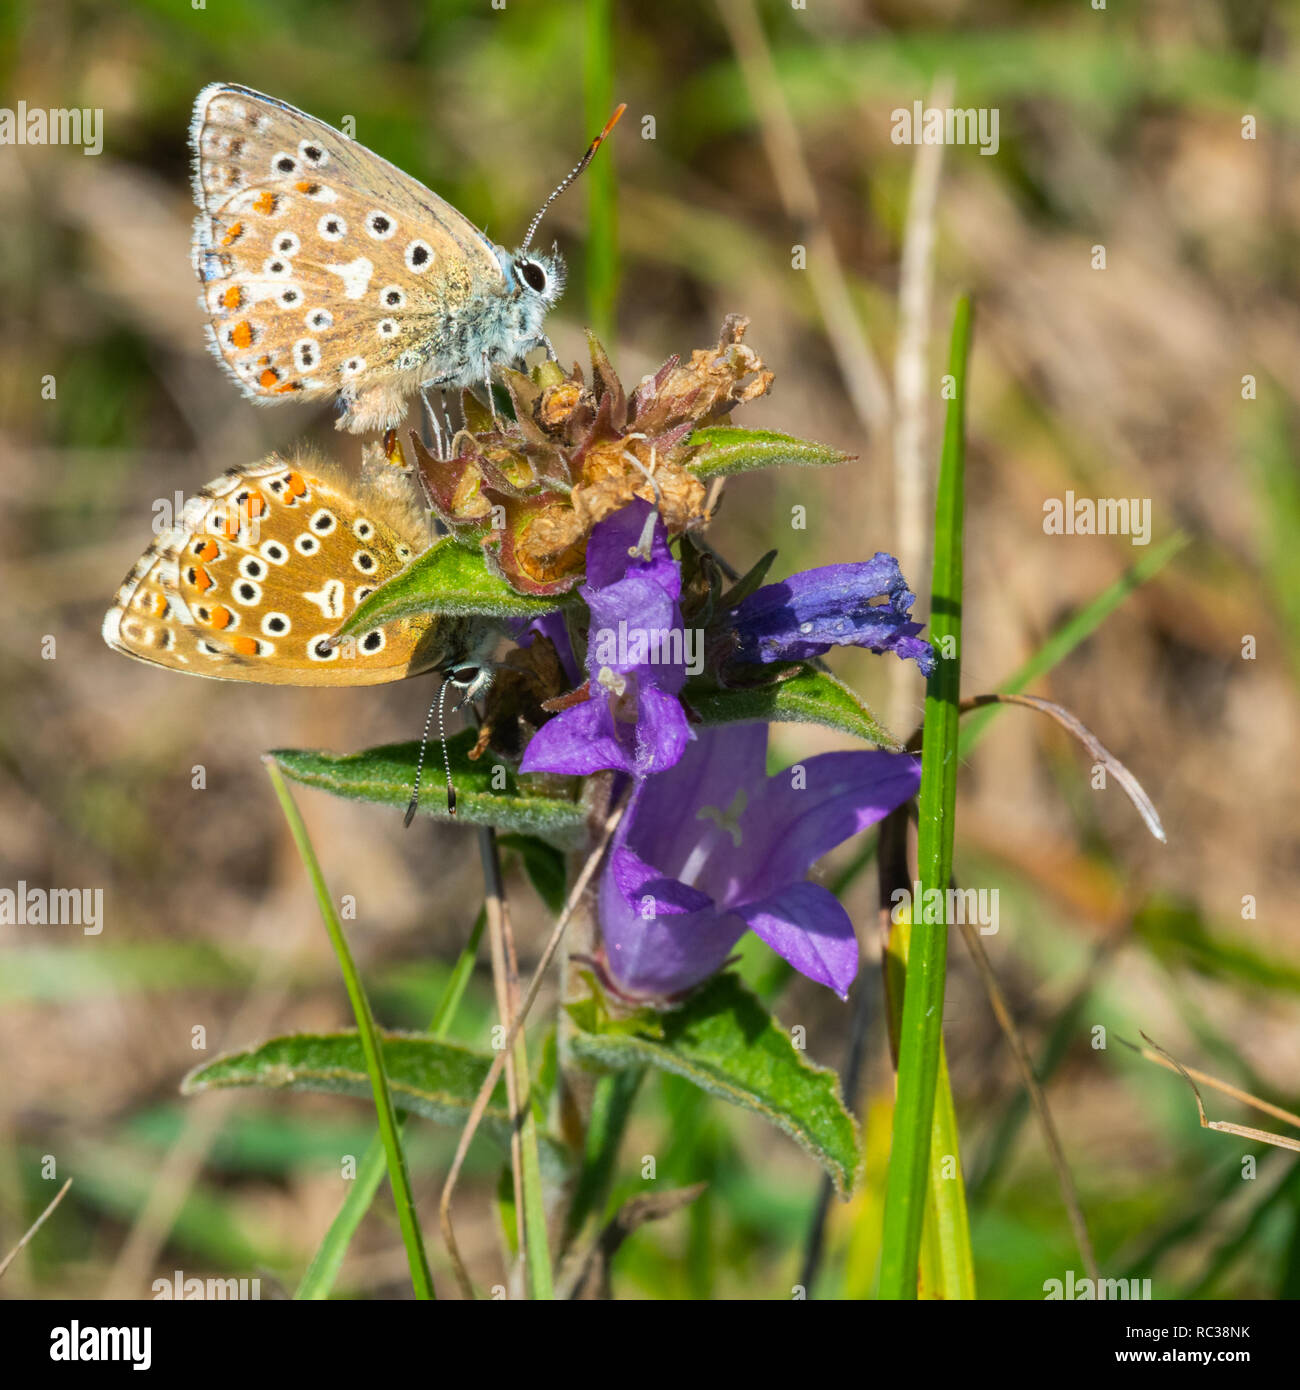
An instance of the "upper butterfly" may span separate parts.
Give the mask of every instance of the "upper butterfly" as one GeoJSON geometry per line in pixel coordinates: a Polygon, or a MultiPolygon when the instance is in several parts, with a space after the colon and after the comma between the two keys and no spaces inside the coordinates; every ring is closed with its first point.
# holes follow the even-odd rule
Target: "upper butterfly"
{"type": "Polygon", "coordinates": [[[212,84],[199,93],[190,130],[197,206],[192,253],[213,350],[246,394],[261,403],[339,395],[339,427],[360,433],[399,425],[409,396],[421,387],[457,388],[488,380],[493,364],[515,362],[536,346],[551,347],[542,327],[545,315],[564,290],[565,272],[561,256],[527,251],[545,208],[579,175],[624,109],[621,105],[580,162],[544,203],[515,253],[496,245],[451,205],[379,156],[315,118],[269,96],[234,84],[212,84]]]}

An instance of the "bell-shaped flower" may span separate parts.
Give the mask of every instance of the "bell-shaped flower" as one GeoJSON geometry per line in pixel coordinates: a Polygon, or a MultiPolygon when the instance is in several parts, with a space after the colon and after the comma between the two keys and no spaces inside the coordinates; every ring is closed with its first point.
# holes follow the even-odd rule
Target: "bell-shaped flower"
{"type": "Polygon", "coordinates": [[[806,875],[826,852],[878,821],[917,792],[920,763],[909,755],[874,750],[825,753],[769,777],[765,769],[767,726],[746,723],[702,730],[672,769],[638,784],[616,833],[600,885],[599,906],[604,968],[612,984],[625,996],[650,999],[676,996],[720,969],[745,931],[751,929],[800,972],[844,997],[857,972],[859,953],[852,923],[838,898],[806,875]]]}

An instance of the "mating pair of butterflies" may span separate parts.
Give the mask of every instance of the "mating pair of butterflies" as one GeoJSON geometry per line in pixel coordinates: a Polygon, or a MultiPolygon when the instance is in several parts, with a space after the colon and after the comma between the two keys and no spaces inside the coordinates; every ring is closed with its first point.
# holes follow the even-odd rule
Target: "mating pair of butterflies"
{"type": "MultiPolygon", "coordinates": [[[[199,94],[191,127],[196,218],[192,252],[212,349],[245,394],[261,404],[338,396],[339,428],[358,433],[397,426],[412,394],[423,387],[454,388],[490,381],[492,367],[548,344],[542,322],[565,285],[562,259],[528,250],[546,207],[579,175],[622,112],[622,106],[537,214],[517,252],[496,245],[448,203],[377,155],[296,108],[241,86],[214,84],[199,94]]],[[[359,479],[303,451],[230,470],[188,502],[176,524],[157,538],[124,581],[102,627],[109,647],[152,664],[206,677],[296,685],[381,684],[429,670],[472,672],[492,641],[482,622],[431,615],[401,620],[339,645],[330,640],[358,603],[433,542],[429,516],[417,472],[367,445],[359,479]]]]}

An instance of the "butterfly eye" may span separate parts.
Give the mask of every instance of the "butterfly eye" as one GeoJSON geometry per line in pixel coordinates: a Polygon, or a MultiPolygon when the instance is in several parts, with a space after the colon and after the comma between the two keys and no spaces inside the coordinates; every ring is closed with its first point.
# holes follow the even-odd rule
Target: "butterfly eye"
{"type": "Polygon", "coordinates": [[[522,284],[536,292],[540,293],[544,291],[547,285],[547,275],[541,266],[535,262],[529,261],[520,261],[516,267],[516,272],[522,284]]]}

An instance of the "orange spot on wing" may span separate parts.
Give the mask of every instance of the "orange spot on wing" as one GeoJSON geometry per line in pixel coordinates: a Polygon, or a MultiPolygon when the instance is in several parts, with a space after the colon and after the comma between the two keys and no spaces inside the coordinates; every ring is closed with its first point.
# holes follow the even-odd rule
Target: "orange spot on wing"
{"type": "Polygon", "coordinates": [[[256,655],[258,650],[258,643],[256,639],[248,636],[237,636],[230,639],[230,645],[235,652],[241,655],[250,656],[256,655]]]}
{"type": "Polygon", "coordinates": [[[205,542],[202,549],[198,553],[199,558],[205,561],[210,561],[219,557],[220,553],[220,549],[215,540],[210,539],[205,542]]]}
{"type": "Polygon", "coordinates": [[[232,612],[224,606],[220,605],[213,609],[211,614],[210,625],[219,629],[224,629],[229,626],[232,619],[232,612]]]}
{"type": "Polygon", "coordinates": [[[205,569],[201,566],[196,566],[194,572],[194,584],[201,594],[214,586],[214,582],[205,569]]]}
{"type": "Polygon", "coordinates": [[[229,310],[239,309],[243,299],[242,290],[237,286],[232,286],[225,291],[221,300],[223,307],[229,310]]]}
{"type": "Polygon", "coordinates": [[[308,181],[300,181],[295,185],[296,191],[312,197],[320,191],[320,184],[308,181]]]}
{"type": "Polygon", "coordinates": [[[238,537],[242,524],[238,509],[233,507],[226,510],[222,524],[222,533],[228,540],[234,540],[238,537]]]}
{"type": "Polygon", "coordinates": [[[263,371],[259,377],[259,384],[265,389],[269,389],[275,386],[279,379],[279,373],[273,368],[268,368],[263,371]]]}
{"type": "Polygon", "coordinates": [[[237,348],[243,349],[251,346],[253,338],[252,324],[247,320],[242,320],[231,329],[229,336],[230,342],[237,348]]]}
{"type": "Polygon", "coordinates": [[[253,203],[253,209],[260,214],[268,216],[275,210],[277,203],[276,195],[268,191],[264,191],[253,203]]]}
{"type": "Polygon", "coordinates": [[[289,496],[297,498],[305,495],[307,488],[305,481],[299,473],[292,471],[288,476],[286,490],[289,496]]]}
{"type": "Polygon", "coordinates": [[[279,394],[296,391],[301,389],[301,383],[296,381],[290,381],[276,387],[276,392],[279,394]]]}
{"type": "Polygon", "coordinates": [[[228,229],[222,240],[222,245],[227,246],[232,245],[242,234],[243,229],[241,222],[234,222],[228,229]]]}
{"type": "Polygon", "coordinates": [[[246,504],[246,512],[249,518],[255,519],[265,514],[269,506],[261,493],[254,491],[249,497],[246,504]]]}

